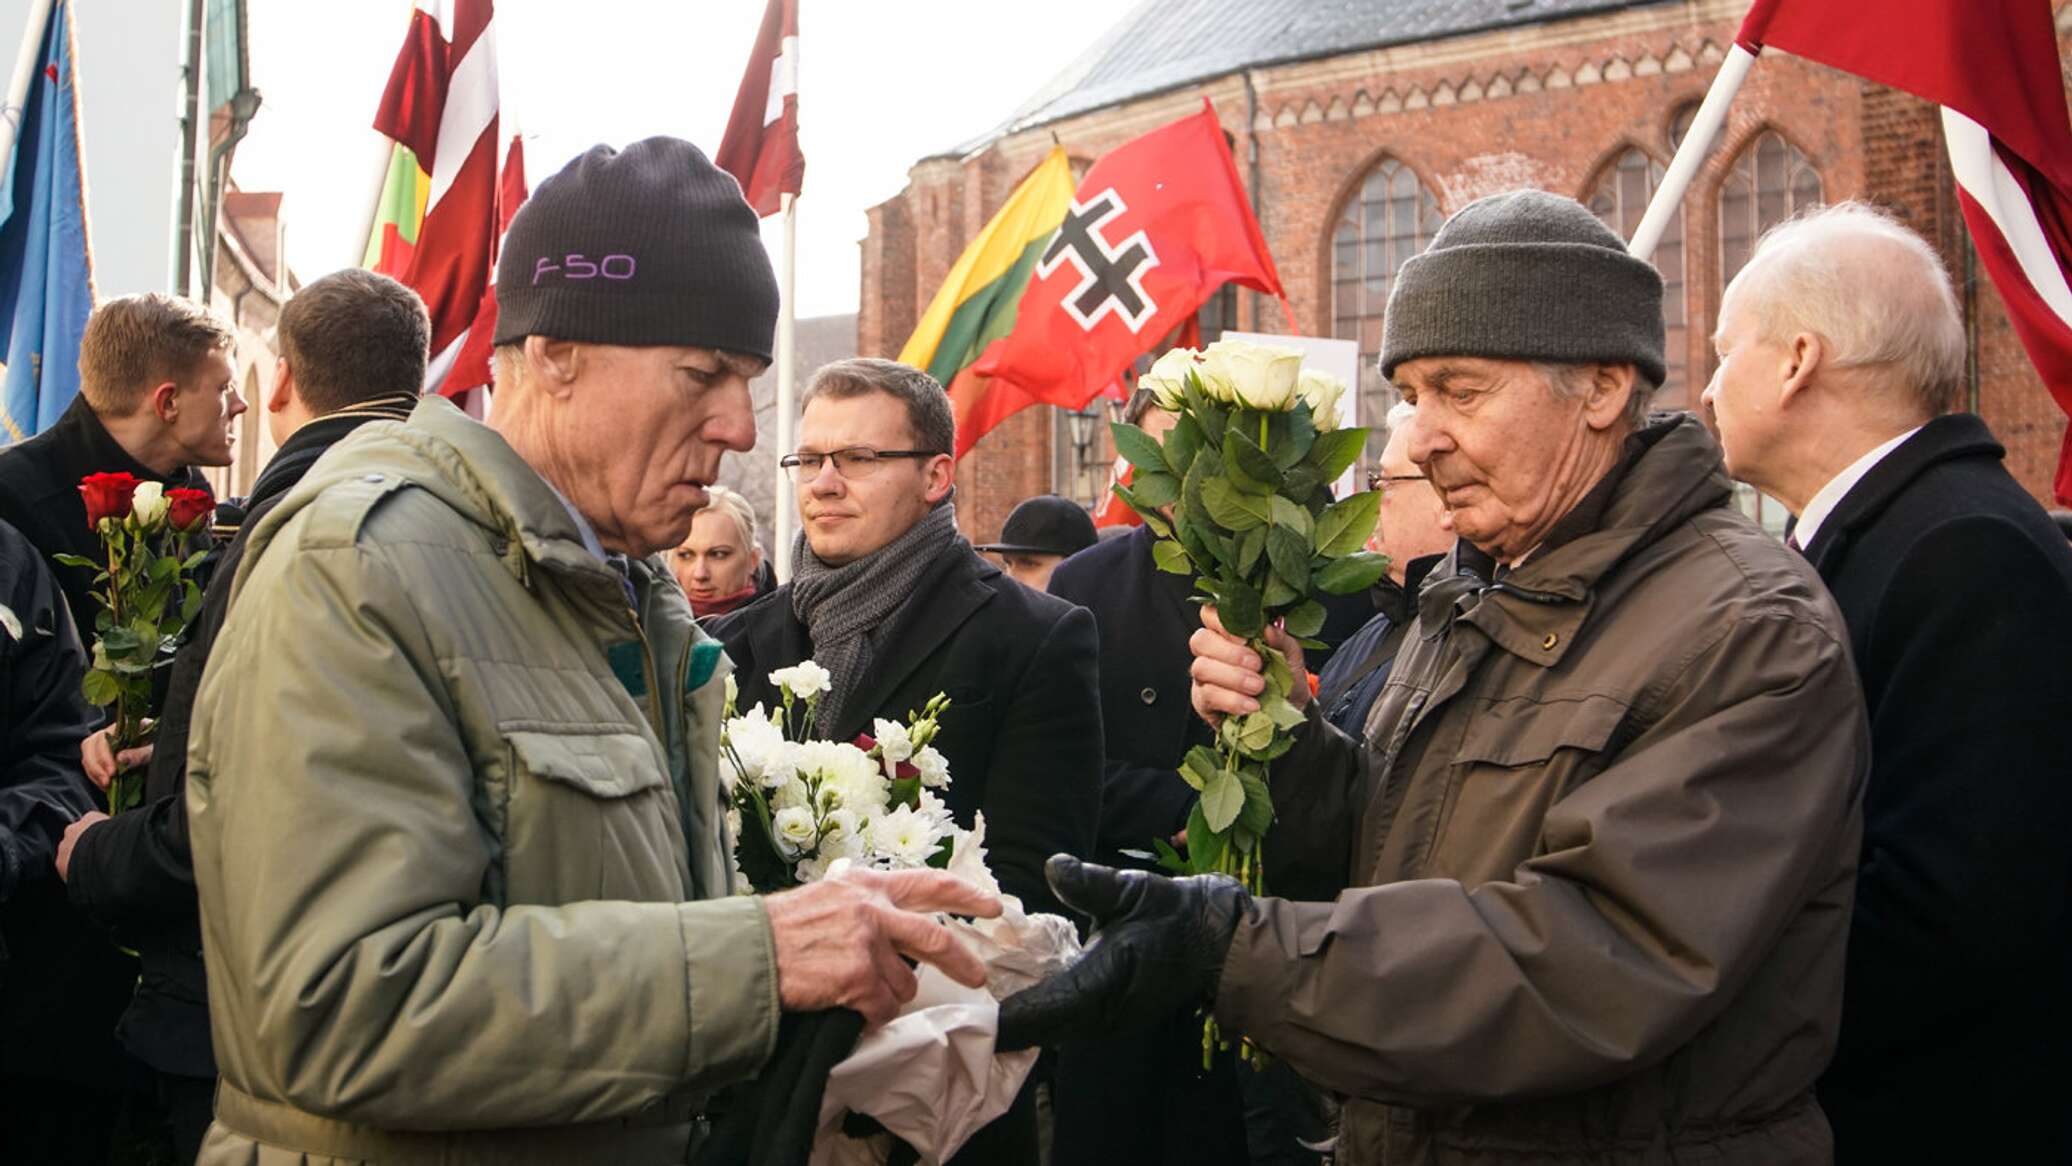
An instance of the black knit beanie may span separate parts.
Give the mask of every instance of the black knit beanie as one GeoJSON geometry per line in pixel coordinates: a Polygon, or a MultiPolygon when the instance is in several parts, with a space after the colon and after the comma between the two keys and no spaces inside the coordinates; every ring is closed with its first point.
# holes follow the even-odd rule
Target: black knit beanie
{"type": "Polygon", "coordinates": [[[654,136],[619,151],[598,144],[540,184],[516,214],[503,240],[496,281],[498,316],[495,341],[498,346],[532,335],[624,346],[686,346],[715,348],[770,360],[780,296],[756,217],[732,176],[716,168],[696,146],[678,139],[654,136]]]}
{"type": "Polygon", "coordinates": [[[1403,264],[1387,302],[1381,363],[1385,378],[1405,361],[1432,356],[1464,356],[1563,363],[1630,362],[1657,388],[1664,378],[1663,282],[1653,266],[1630,255],[1619,237],[1576,200],[1536,190],[1523,190],[1481,198],[1461,209],[1441,227],[1426,251],[1403,264]]]}

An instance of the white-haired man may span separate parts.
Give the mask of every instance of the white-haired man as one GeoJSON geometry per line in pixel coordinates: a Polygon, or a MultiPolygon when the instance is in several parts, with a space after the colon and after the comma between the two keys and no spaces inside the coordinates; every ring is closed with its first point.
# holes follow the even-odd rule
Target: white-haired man
{"type": "Polygon", "coordinates": [[[1880,211],[1846,203],[1791,222],[1768,234],[1724,295],[1716,340],[1722,363],[1702,398],[1716,417],[1730,472],[1781,501],[1798,518],[1793,537],[1831,587],[1847,620],[1871,718],[1873,757],[1837,1058],[1819,1087],[1843,1163],[1949,1160],[2035,1162],[2072,1160],[2072,1125],[2055,1074],[2036,1071],[2072,1046],[2072,860],[2072,732],[2072,549],[2002,465],[2004,451],[1977,416],[1959,412],[1966,369],[1966,333],[1942,261],[1924,240],[1880,211]]]}

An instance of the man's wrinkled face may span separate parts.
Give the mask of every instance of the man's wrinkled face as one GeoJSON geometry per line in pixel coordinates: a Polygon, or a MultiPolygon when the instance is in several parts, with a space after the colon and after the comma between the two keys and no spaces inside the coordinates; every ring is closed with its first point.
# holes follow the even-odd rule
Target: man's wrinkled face
{"type": "Polygon", "coordinates": [[[673,548],[684,542],[717,477],[723,453],[753,447],[755,431],[748,381],[766,365],[758,358],[702,348],[668,346],[628,347],[584,344],[577,351],[570,407],[556,411],[558,458],[567,468],[565,489],[608,549],[641,556],[673,548]]]}
{"type": "Polygon", "coordinates": [[[1429,357],[1405,362],[1395,369],[1394,382],[1416,411],[1407,436],[1409,459],[1425,473],[1446,509],[1444,526],[1500,560],[1508,561],[1532,549],[1563,508],[1574,503],[1565,495],[1593,446],[1583,396],[1559,398],[1536,367],[1524,362],[1468,357],[1429,357]]]}
{"type": "MultiPolygon", "coordinates": [[[[862,476],[844,477],[836,457],[825,457],[814,477],[794,479],[803,532],[814,555],[831,566],[844,565],[882,548],[917,524],[951,487],[952,461],[946,453],[927,458],[881,459],[862,476]]],[[[920,440],[911,427],[905,403],[887,393],[872,391],[849,397],[817,396],[805,408],[799,424],[796,453],[827,455],[850,449],[892,451],[920,449],[920,440]]]]}
{"type": "Polygon", "coordinates": [[[1753,315],[1743,309],[1743,298],[1731,288],[1722,305],[1714,341],[1720,364],[1700,397],[1720,442],[1729,474],[1738,479],[1760,483],[1779,434],[1783,384],[1790,376],[1791,356],[1783,347],[1758,337],[1753,315]]]}
{"type": "Polygon", "coordinates": [[[228,353],[220,349],[207,353],[190,376],[179,382],[174,397],[174,413],[169,423],[170,435],[182,450],[183,465],[226,466],[232,462],[232,424],[248,407],[234,386],[235,372],[228,353]]]}

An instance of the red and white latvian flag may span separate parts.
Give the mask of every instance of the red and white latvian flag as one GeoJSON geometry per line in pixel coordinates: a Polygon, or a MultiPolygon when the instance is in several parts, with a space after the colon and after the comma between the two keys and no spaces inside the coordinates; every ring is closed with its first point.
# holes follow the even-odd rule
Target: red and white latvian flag
{"type": "MultiPolygon", "coordinates": [[[[1979,256],[2004,301],[2018,335],[2060,409],[2072,415],[2072,137],[2049,0],[1882,0],[1875,4],[1836,3],[1831,0],[1756,0],[1736,40],[1752,53],[1771,46],[1906,91],[1941,105],[1946,142],[1962,209],[1979,256]]],[[[2059,502],[2072,505],[2072,431],[2068,431],[2053,486],[2059,502]]]]}
{"type": "Polygon", "coordinates": [[[798,143],[798,0],[770,0],[725,132],[714,163],[736,177],[750,206],[765,218],[781,209],[781,195],[800,193],[805,163],[798,143]]]}
{"type": "Polygon", "coordinates": [[[467,368],[457,361],[472,330],[493,331],[495,307],[489,288],[500,223],[498,158],[499,98],[492,0],[417,0],[406,39],[395,62],[373,126],[395,143],[368,247],[367,265],[413,287],[425,301],[433,327],[426,390],[455,395],[490,381],[486,349],[479,345],[467,368]]]}

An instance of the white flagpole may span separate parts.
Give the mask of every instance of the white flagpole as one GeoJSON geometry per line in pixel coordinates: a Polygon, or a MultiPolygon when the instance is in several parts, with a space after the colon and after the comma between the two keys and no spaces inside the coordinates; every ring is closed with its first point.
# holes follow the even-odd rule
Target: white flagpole
{"type": "Polygon", "coordinates": [[[18,138],[29,90],[36,72],[36,67],[48,21],[52,17],[55,0],[35,0],[29,6],[26,24],[6,99],[4,110],[0,110],[0,171],[4,171],[18,138]]]}
{"type": "MultiPolygon", "coordinates": [[[[781,275],[780,310],[776,336],[776,414],[775,451],[780,459],[794,450],[793,430],[795,361],[794,356],[796,228],[795,195],[787,193],[781,195],[784,230],[784,255],[781,275]]],[[[792,567],[791,558],[796,511],[790,473],[780,466],[775,471],[775,489],[773,495],[773,545],[769,549],[777,581],[781,584],[790,581],[792,567]]]]}
{"type": "Polygon", "coordinates": [[[1650,261],[1672,216],[1681,204],[1686,191],[1724,123],[1730,105],[1756,58],[1738,43],[1730,48],[1686,135],[1682,141],[1629,244],[1629,254],[1650,261]]]}

